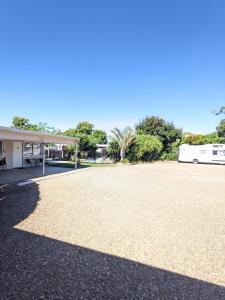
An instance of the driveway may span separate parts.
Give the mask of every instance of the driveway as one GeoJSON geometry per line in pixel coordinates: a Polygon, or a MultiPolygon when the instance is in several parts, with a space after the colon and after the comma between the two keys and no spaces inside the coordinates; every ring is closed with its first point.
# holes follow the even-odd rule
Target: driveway
{"type": "MultiPolygon", "coordinates": [[[[32,179],[42,177],[42,171],[43,173],[42,167],[32,167],[34,168],[16,169],[11,169],[4,171],[0,170],[0,186],[6,184],[16,183],[21,182],[32,179]]],[[[52,166],[46,166],[45,171],[45,175],[51,175],[71,171],[71,169],[69,168],[58,167],[52,166]]]]}
{"type": "Polygon", "coordinates": [[[8,186],[0,193],[0,299],[212,299],[225,299],[225,166],[166,163],[156,163],[143,165],[85,169],[81,172],[59,177],[22,187],[8,186]]]}

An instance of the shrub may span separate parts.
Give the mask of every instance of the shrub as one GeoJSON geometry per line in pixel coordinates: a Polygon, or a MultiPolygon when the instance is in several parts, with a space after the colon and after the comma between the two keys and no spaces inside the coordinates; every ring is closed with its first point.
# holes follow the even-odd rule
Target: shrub
{"type": "Polygon", "coordinates": [[[150,161],[158,159],[162,150],[163,146],[161,141],[157,137],[149,135],[142,134],[138,134],[140,135],[137,135],[135,143],[128,149],[127,158],[132,162],[139,161],[150,161]]]}
{"type": "Polygon", "coordinates": [[[111,160],[112,158],[113,162],[116,162],[120,160],[120,148],[118,142],[116,140],[112,139],[109,143],[109,147],[107,149],[107,155],[111,160]]]}
{"type": "Polygon", "coordinates": [[[172,122],[168,122],[161,118],[154,116],[149,116],[144,119],[136,125],[136,130],[138,134],[142,134],[159,137],[158,138],[162,143],[163,147],[163,151],[167,151],[167,152],[171,151],[171,149],[172,143],[176,142],[176,141],[181,139],[182,135],[182,131],[180,128],[176,128],[176,127],[172,122]]]}
{"type": "Polygon", "coordinates": [[[121,162],[125,164],[128,163],[129,163],[129,159],[128,158],[124,158],[121,162]]]}
{"type": "Polygon", "coordinates": [[[176,161],[178,157],[178,154],[175,152],[171,152],[167,153],[164,153],[162,157],[163,160],[176,161]]]}

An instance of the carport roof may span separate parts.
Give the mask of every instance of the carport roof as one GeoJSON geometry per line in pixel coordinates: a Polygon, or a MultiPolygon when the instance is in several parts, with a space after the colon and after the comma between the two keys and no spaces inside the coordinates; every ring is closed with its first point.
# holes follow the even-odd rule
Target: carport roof
{"type": "Polygon", "coordinates": [[[0,126],[0,139],[15,140],[25,141],[46,143],[65,144],[73,144],[79,141],[79,137],[71,137],[52,134],[51,133],[41,132],[36,131],[24,130],[19,129],[0,126]]]}

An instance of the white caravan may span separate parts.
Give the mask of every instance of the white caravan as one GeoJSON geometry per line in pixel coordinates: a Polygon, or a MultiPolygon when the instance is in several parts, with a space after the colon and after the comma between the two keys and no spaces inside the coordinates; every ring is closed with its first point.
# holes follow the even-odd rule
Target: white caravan
{"type": "Polygon", "coordinates": [[[196,164],[199,163],[208,163],[225,164],[225,145],[221,144],[215,144],[195,145],[190,145],[184,144],[179,147],[179,151],[178,162],[191,162],[196,164]]]}

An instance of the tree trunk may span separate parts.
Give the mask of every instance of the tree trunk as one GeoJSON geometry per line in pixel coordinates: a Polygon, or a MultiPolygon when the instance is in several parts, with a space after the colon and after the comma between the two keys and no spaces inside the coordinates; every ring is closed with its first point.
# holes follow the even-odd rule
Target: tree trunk
{"type": "Polygon", "coordinates": [[[120,159],[122,162],[125,157],[125,153],[124,149],[121,149],[120,152],[120,159]]]}

